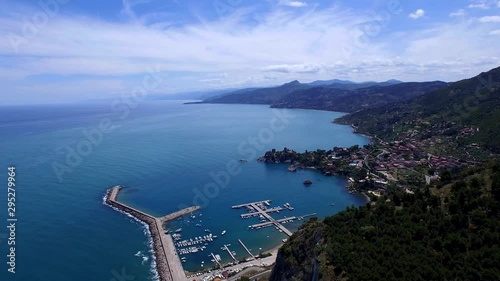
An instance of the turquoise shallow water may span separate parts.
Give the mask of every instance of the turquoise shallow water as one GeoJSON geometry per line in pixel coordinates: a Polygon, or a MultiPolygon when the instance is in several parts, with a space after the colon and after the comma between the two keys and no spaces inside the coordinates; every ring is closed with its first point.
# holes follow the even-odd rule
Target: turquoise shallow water
{"type": "MultiPolygon", "coordinates": [[[[256,105],[184,105],[179,101],[143,102],[125,118],[120,119],[121,112],[113,112],[108,104],[41,106],[0,108],[0,187],[4,186],[0,199],[0,220],[6,222],[6,185],[8,164],[17,166],[17,198],[16,275],[8,274],[6,264],[7,246],[2,234],[8,234],[3,226],[0,231],[0,259],[4,269],[0,268],[0,280],[86,280],[117,280],[116,275],[124,272],[138,280],[148,280],[152,278],[148,241],[142,225],[102,204],[102,197],[108,188],[119,183],[127,186],[119,200],[156,215],[163,215],[188,205],[199,204],[203,206],[195,222],[189,217],[173,222],[171,228],[183,227],[183,239],[204,235],[206,227],[220,237],[203,252],[187,255],[186,270],[198,270],[203,260],[208,267],[210,263],[209,252],[219,253],[225,262],[230,260],[230,256],[219,248],[224,244],[231,244],[239,259],[246,256],[236,239],[241,239],[254,253],[278,245],[285,236],[272,227],[259,230],[249,230],[247,226],[258,222],[258,218],[243,220],[238,217],[244,210],[231,210],[230,205],[267,199],[271,199],[274,206],[289,202],[296,210],[273,214],[275,218],[315,213],[320,217],[335,213],[350,205],[362,205],[363,199],[345,192],[345,179],[338,177],[325,177],[314,171],[287,172],[284,165],[260,163],[254,160],[269,149],[288,147],[299,151],[369,143],[366,138],[352,133],[349,127],[330,124],[340,113],[299,110],[289,110],[287,119],[266,106],[256,105]],[[117,127],[89,150],[81,144],[88,139],[82,131],[95,130],[104,118],[109,118],[117,127]],[[68,152],[79,148],[85,155],[78,161],[71,157],[67,160],[68,152]],[[67,166],[67,170],[58,177],[53,168],[54,163],[67,166]],[[228,163],[236,173],[225,178],[228,163]],[[308,177],[315,183],[305,188],[302,183],[308,177]],[[247,163],[236,162],[241,158],[248,159],[247,163]],[[227,235],[219,236],[222,230],[227,230],[227,235]]],[[[292,230],[300,226],[297,222],[285,225],[292,230]]]]}

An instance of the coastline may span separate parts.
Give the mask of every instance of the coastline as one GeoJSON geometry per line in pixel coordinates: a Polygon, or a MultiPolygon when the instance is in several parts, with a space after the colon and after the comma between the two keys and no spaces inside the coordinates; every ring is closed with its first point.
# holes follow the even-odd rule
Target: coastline
{"type": "MultiPolygon", "coordinates": [[[[109,200],[112,189],[108,189],[104,198],[104,204],[109,206],[123,213],[141,223],[145,226],[148,238],[148,243],[153,253],[152,263],[151,266],[154,272],[154,279],[162,281],[165,280],[173,280],[163,276],[161,274],[170,271],[168,261],[164,260],[159,254],[161,250],[161,234],[157,228],[153,216],[146,216],[140,213],[132,212],[126,208],[123,208],[120,204],[116,204],[109,200]]],[[[234,265],[226,264],[223,266],[224,270],[235,267],[244,267],[254,263],[260,263],[260,266],[267,266],[272,264],[276,261],[279,250],[283,245],[283,243],[279,243],[267,250],[262,253],[271,253],[272,256],[256,260],[252,260],[234,265]]],[[[370,142],[373,142],[373,137],[368,135],[357,133],[355,127],[351,125],[354,133],[361,135],[369,139],[370,142]]],[[[370,200],[369,198],[364,192],[359,192],[364,198],[367,204],[370,200]]],[[[311,169],[320,172],[316,167],[304,167],[304,169],[311,169]]],[[[184,274],[189,275],[195,272],[183,271],[184,274]]],[[[313,109],[301,109],[309,111],[313,109]]],[[[349,178],[344,175],[343,178],[349,178]]],[[[349,126],[345,124],[339,124],[342,125],[349,126]]],[[[340,174],[336,174],[337,176],[341,176],[340,174]]]]}
{"type": "MultiPolygon", "coordinates": [[[[170,268],[167,260],[165,256],[160,254],[164,251],[162,243],[161,233],[159,231],[155,218],[126,207],[111,199],[114,188],[112,188],[107,190],[106,194],[104,198],[104,203],[114,209],[131,217],[145,225],[149,235],[148,240],[151,239],[151,243],[150,245],[154,254],[152,264],[155,268],[155,272],[154,279],[162,281],[167,281],[175,280],[170,273],[170,268]]],[[[124,188],[122,186],[118,185],[118,189],[124,188]]]]}
{"type": "Polygon", "coordinates": [[[137,222],[143,225],[148,242],[149,254],[150,252],[152,257],[151,266],[151,271],[153,274],[152,280],[160,280],[159,272],[157,266],[157,258],[156,251],[154,247],[154,242],[150,227],[147,223],[139,219],[126,211],[114,206],[110,204],[108,200],[111,190],[109,188],[103,198],[103,204],[113,209],[118,212],[123,214],[137,222]]]}
{"type": "Polygon", "coordinates": [[[163,262],[159,261],[159,257],[158,253],[159,249],[159,240],[158,235],[156,231],[152,231],[153,227],[152,228],[153,221],[138,213],[134,214],[131,213],[120,205],[115,203],[109,199],[112,191],[112,189],[108,189],[104,198],[104,204],[114,209],[119,212],[124,214],[142,224],[143,224],[146,229],[150,243],[148,243],[153,254],[152,268],[154,265],[154,279],[162,281],[167,279],[160,277],[160,273],[165,267],[163,262]]]}
{"type": "MultiPolygon", "coordinates": [[[[187,275],[192,280],[203,280],[198,278],[201,276],[193,276],[194,272],[184,271],[181,264],[183,278],[174,276],[176,270],[175,265],[175,260],[172,265],[170,258],[176,258],[162,254],[165,252],[164,246],[166,238],[160,232],[163,227],[160,222],[162,218],[156,218],[148,214],[119,202],[116,200],[118,192],[124,186],[116,186],[107,190],[103,198],[103,204],[129,217],[142,224],[145,228],[145,233],[148,238],[148,245],[152,253],[151,270],[153,273],[152,280],[157,280],[162,281],[166,280],[170,281],[185,280],[187,275]]],[[[236,264],[226,264],[221,268],[215,270],[220,271],[230,270],[239,271],[243,268],[255,266],[260,267],[267,267],[273,265],[276,261],[279,250],[283,245],[283,243],[279,243],[261,253],[271,253],[271,256],[250,260],[236,264]]],[[[214,273],[213,269],[212,272],[205,272],[202,276],[206,275],[209,276],[214,273]]],[[[168,215],[163,218],[171,215],[168,215]]]]}

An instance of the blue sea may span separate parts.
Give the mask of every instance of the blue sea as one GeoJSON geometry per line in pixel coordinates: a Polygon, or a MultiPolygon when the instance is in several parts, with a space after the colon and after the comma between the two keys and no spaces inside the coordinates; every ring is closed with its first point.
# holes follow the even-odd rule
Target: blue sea
{"type": "MultiPolygon", "coordinates": [[[[131,280],[153,280],[152,257],[148,239],[143,225],[103,204],[102,198],[108,188],[118,184],[126,186],[118,199],[151,214],[160,216],[194,204],[203,206],[194,219],[186,216],[167,225],[172,229],[182,228],[183,240],[205,235],[206,228],[219,237],[202,252],[186,255],[185,270],[193,271],[212,266],[209,253],[219,254],[225,263],[231,260],[227,252],[220,249],[223,244],[229,244],[239,260],[248,255],[238,243],[239,238],[256,254],[279,245],[285,236],[273,227],[251,231],[248,226],[259,222],[258,218],[240,219],[243,210],[231,210],[232,205],[270,199],[272,207],[290,203],[295,210],[272,214],[276,218],[314,213],[321,218],[343,210],[347,206],[364,204],[363,198],[346,192],[346,179],[341,177],[326,177],[313,170],[301,170],[294,173],[286,171],[287,165],[261,163],[255,160],[271,148],[282,149],[286,147],[299,151],[368,144],[369,139],[352,133],[351,127],[332,124],[333,120],[344,113],[304,110],[281,110],[262,105],[229,105],[207,104],[184,105],[182,101],[145,101],[134,108],[113,106],[109,103],[93,104],[22,106],[0,107],[0,222],[6,226],[0,226],[0,280],[47,281],[81,280],[85,281],[104,280],[117,281],[124,275],[131,280]],[[7,167],[16,166],[16,274],[7,272],[7,234],[7,167]],[[301,182],[310,178],[314,183],[306,187],[301,182]],[[249,160],[243,164],[240,159],[249,160]]],[[[284,225],[291,230],[296,230],[302,221],[284,225]]]]}

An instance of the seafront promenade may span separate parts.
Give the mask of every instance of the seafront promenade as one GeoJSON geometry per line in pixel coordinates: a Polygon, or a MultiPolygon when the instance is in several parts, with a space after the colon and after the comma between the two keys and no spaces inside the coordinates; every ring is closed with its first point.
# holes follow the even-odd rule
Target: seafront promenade
{"type": "Polygon", "coordinates": [[[108,192],[106,198],[106,202],[107,204],[131,215],[147,224],[151,233],[153,243],[153,247],[156,259],[156,266],[160,281],[183,281],[187,279],[179,257],[176,251],[171,235],[167,234],[163,226],[165,222],[193,212],[201,208],[200,206],[193,206],[167,215],[162,217],[155,217],[144,212],[117,201],[118,192],[124,187],[119,185],[111,188],[108,192]]]}

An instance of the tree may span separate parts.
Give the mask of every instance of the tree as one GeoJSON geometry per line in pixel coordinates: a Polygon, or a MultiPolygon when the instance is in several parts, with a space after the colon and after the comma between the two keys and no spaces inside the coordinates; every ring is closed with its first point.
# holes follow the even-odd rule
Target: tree
{"type": "Polygon", "coordinates": [[[493,176],[492,180],[492,184],[491,189],[492,195],[495,200],[500,201],[500,172],[496,172],[493,176]]]}

